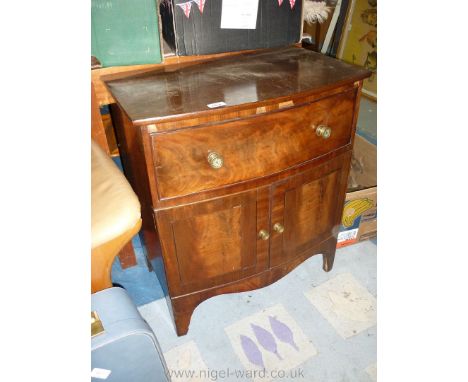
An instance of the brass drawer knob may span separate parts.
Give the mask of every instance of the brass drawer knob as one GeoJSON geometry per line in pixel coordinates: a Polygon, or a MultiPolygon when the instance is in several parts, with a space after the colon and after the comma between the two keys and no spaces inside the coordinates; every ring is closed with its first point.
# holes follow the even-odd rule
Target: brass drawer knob
{"type": "Polygon", "coordinates": [[[223,157],[219,154],[215,152],[209,152],[208,157],[207,155],[207,160],[210,165],[213,169],[218,169],[222,167],[223,167],[224,162],[223,157]]]}
{"type": "Polygon", "coordinates": [[[316,130],[316,135],[323,138],[324,139],[328,139],[331,135],[331,128],[327,126],[323,125],[319,125],[316,130]]]}
{"type": "Polygon", "coordinates": [[[280,223],[275,223],[273,226],[274,231],[275,231],[281,234],[282,233],[284,232],[284,226],[280,223]]]}
{"type": "Polygon", "coordinates": [[[258,234],[258,237],[263,240],[268,240],[270,236],[268,232],[265,230],[260,230],[258,234]]]}

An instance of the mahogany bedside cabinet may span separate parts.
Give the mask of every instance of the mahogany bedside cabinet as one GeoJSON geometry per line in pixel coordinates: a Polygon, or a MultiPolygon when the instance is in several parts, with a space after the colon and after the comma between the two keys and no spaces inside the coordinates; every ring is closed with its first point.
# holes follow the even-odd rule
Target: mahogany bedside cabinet
{"type": "Polygon", "coordinates": [[[368,71],[305,49],[291,47],[252,52],[210,61],[173,65],[121,78],[107,79],[106,84],[116,101],[112,113],[125,172],[142,205],[143,237],[150,258],[162,256],[168,296],[178,336],[187,333],[192,313],[198,304],[212,296],[261,288],[279,279],[312,255],[323,254],[323,269],[328,272],[333,266],[337,237],[344,201],[363,79],[371,75],[368,71]]]}

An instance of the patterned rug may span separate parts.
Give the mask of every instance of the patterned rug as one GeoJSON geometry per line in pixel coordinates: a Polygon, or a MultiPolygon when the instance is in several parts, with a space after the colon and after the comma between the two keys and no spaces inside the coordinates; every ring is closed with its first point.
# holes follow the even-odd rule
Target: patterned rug
{"type": "Polygon", "coordinates": [[[200,304],[193,314],[188,334],[177,338],[165,299],[161,298],[139,307],[140,312],[154,331],[161,345],[173,381],[287,381],[296,380],[326,382],[361,381],[366,382],[376,381],[376,243],[369,241],[338,249],[333,270],[328,273],[323,272],[321,255],[312,257],[279,281],[263,289],[247,292],[217,296],[200,304]]]}

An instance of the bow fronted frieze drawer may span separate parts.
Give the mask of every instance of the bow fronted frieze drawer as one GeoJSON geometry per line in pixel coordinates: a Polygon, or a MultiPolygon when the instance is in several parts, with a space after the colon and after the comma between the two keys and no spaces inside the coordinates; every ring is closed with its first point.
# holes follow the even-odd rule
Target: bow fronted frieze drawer
{"type": "Polygon", "coordinates": [[[352,90],[308,104],[266,114],[219,124],[184,129],[172,132],[151,135],[156,176],[158,180],[158,192],[161,199],[186,195],[277,173],[311,160],[344,146],[350,143],[356,90],[352,90]]]}

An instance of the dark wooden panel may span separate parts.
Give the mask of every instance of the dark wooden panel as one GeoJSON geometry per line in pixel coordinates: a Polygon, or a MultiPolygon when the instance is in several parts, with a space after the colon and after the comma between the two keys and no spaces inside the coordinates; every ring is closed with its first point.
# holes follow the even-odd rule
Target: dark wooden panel
{"type": "Polygon", "coordinates": [[[120,153],[125,175],[137,195],[141,205],[142,225],[142,229],[140,235],[148,252],[149,259],[151,259],[161,255],[158,235],[155,229],[153,214],[150,182],[148,173],[145,166],[145,153],[140,128],[134,128],[122,109],[114,105],[111,108],[112,119],[115,124],[116,132],[116,136],[119,145],[120,153]]]}
{"type": "Polygon", "coordinates": [[[126,269],[137,265],[137,262],[135,253],[132,242],[130,241],[122,248],[118,255],[120,263],[122,269],[126,269]]]}
{"type": "Polygon", "coordinates": [[[184,115],[188,116],[195,113],[205,113],[216,114],[219,110],[211,109],[206,105],[218,102],[225,102],[227,106],[233,106],[289,96],[301,93],[318,92],[361,80],[369,75],[368,71],[318,53],[294,47],[280,49],[264,50],[207,62],[202,65],[191,65],[178,68],[166,67],[121,79],[105,81],[115,99],[125,110],[134,123],[148,123],[152,121],[168,120],[184,115]]]}
{"type": "Polygon", "coordinates": [[[161,234],[161,239],[166,257],[171,259],[166,270],[170,275],[170,289],[176,294],[182,294],[231,282],[247,276],[266,268],[268,246],[257,246],[257,220],[264,223],[268,216],[268,209],[264,207],[268,200],[264,190],[253,190],[248,192],[204,202],[197,203],[157,212],[156,216],[161,234]]]}
{"type": "Polygon", "coordinates": [[[287,178],[301,172],[312,165],[320,165],[346,152],[351,149],[351,144],[347,145],[313,160],[311,160],[282,172],[267,175],[267,176],[234,184],[226,185],[221,188],[212,189],[185,196],[176,197],[168,199],[158,200],[156,195],[153,204],[156,209],[164,209],[189,203],[193,203],[237,193],[242,192],[249,189],[270,186],[271,184],[287,178]]]}
{"type": "Polygon", "coordinates": [[[274,186],[272,206],[272,236],[270,255],[270,266],[275,266],[292,260],[318,243],[336,235],[340,219],[337,212],[342,210],[342,197],[346,190],[346,179],[349,168],[350,152],[347,153],[328,162],[321,166],[313,168],[274,186]],[[273,225],[279,222],[285,228],[282,233],[274,232],[273,225]]]}
{"type": "MultiPolygon", "coordinates": [[[[176,326],[176,331],[179,336],[186,334],[188,330],[191,316],[195,308],[203,301],[220,294],[235,293],[252,290],[264,287],[276,281],[293,270],[304,261],[313,255],[324,254],[324,259],[334,255],[336,248],[336,238],[332,237],[314,246],[291,261],[258,273],[240,280],[231,283],[181,296],[171,298],[171,305],[174,319],[176,326]]],[[[229,309],[235,309],[235,307],[229,307],[229,309]]]]}
{"type": "Polygon", "coordinates": [[[339,173],[338,169],[318,179],[314,179],[308,180],[297,188],[293,190],[288,190],[285,196],[285,226],[294,226],[294,244],[299,252],[314,238],[326,233],[331,234],[333,226],[333,212],[335,208],[339,173]]]}
{"type": "Polygon", "coordinates": [[[177,55],[194,55],[219,52],[220,51],[231,51],[262,48],[283,47],[299,42],[301,38],[302,14],[302,0],[297,0],[292,9],[289,5],[279,6],[277,1],[258,1],[257,23],[253,29],[242,29],[220,28],[223,10],[223,1],[206,1],[203,14],[192,9],[188,19],[178,7],[174,7],[174,13],[168,17],[174,20],[176,32],[175,37],[177,41],[177,55]]]}
{"type": "Polygon", "coordinates": [[[221,186],[260,177],[279,172],[344,146],[350,142],[355,94],[355,89],[307,105],[282,111],[217,125],[153,135],[152,140],[156,175],[158,180],[158,192],[161,199],[188,194],[221,186]],[[224,158],[224,166],[218,169],[211,168],[206,158],[212,150],[224,158]],[[316,135],[316,128],[320,125],[328,125],[332,130],[330,138],[325,139],[316,135]]]}
{"type": "Polygon", "coordinates": [[[283,97],[280,99],[266,100],[258,103],[218,109],[216,114],[200,113],[188,118],[183,116],[171,118],[169,122],[160,122],[148,125],[150,133],[178,130],[188,127],[197,127],[201,125],[206,125],[237,120],[248,117],[277,111],[286,109],[290,107],[295,107],[318,101],[318,100],[349,91],[349,90],[358,88],[358,82],[327,90],[318,94],[299,95],[287,97],[283,97]]]}
{"type": "Polygon", "coordinates": [[[227,206],[222,210],[206,214],[192,216],[172,223],[174,241],[178,259],[182,285],[190,284],[194,281],[205,280],[239,270],[242,266],[242,244],[241,205],[227,206]]]}

